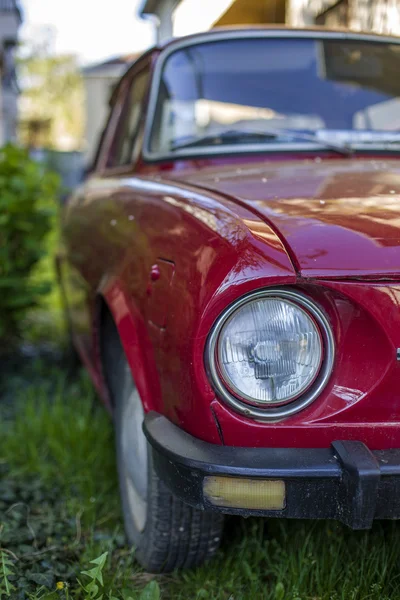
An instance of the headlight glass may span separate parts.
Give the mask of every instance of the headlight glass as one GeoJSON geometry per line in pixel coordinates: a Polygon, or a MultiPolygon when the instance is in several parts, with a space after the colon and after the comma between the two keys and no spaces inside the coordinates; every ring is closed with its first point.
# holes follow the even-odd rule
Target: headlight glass
{"type": "Polygon", "coordinates": [[[265,297],[254,300],[250,300],[237,309],[227,320],[220,330],[217,345],[217,367],[224,383],[233,394],[248,403],[266,407],[283,404],[295,399],[307,390],[317,377],[321,366],[323,354],[321,335],[315,321],[304,309],[287,299],[276,297],[265,297]]]}

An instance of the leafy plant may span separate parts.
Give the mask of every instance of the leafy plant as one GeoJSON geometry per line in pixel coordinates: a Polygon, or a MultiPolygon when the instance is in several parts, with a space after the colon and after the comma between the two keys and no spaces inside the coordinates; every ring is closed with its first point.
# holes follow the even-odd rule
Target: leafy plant
{"type": "MultiPolygon", "coordinates": [[[[123,593],[122,597],[114,596],[112,591],[109,591],[105,597],[103,589],[104,584],[103,579],[103,570],[107,560],[108,552],[106,552],[90,562],[96,566],[87,571],[82,571],[81,574],[89,578],[89,582],[85,585],[78,580],[81,588],[85,593],[84,600],[103,600],[103,598],[109,600],[134,600],[130,594],[123,593]]],[[[160,590],[156,581],[151,581],[143,590],[140,595],[139,600],[160,600],[160,590]]]]}
{"type": "Polygon", "coordinates": [[[13,563],[4,551],[0,550],[0,599],[11,596],[11,592],[15,589],[10,580],[10,577],[14,575],[13,568],[13,563]]]}
{"type": "Polygon", "coordinates": [[[89,578],[89,582],[85,585],[79,581],[80,586],[85,593],[88,600],[96,599],[100,599],[104,596],[102,593],[99,597],[99,586],[103,587],[103,577],[102,573],[107,557],[108,553],[106,552],[90,562],[95,565],[93,568],[87,571],[82,571],[82,575],[84,575],[89,578]]]}
{"type": "Polygon", "coordinates": [[[19,137],[26,146],[32,143],[38,146],[49,148],[57,148],[60,138],[68,136],[69,149],[76,149],[81,147],[83,141],[84,123],[84,93],[83,80],[78,61],[76,56],[67,54],[54,54],[51,47],[51,34],[44,28],[31,40],[25,40],[23,51],[18,59],[18,66],[22,87],[21,94],[22,100],[20,108],[22,118],[19,129],[19,137]],[[46,121],[47,126],[43,128],[26,127],[28,123],[46,121]]]}
{"type": "Polygon", "coordinates": [[[45,172],[42,166],[30,159],[26,151],[9,144],[0,150],[0,353],[18,338],[24,316],[29,309],[36,305],[38,298],[49,290],[49,284],[45,282],[33,282],[31,276],[33,269],[43,255],[45,238],[51,226],[55,207],[55,199],[59,184],[57,175],[45,172]]]}
{"type": "MultiPolygon", "coordinates": [[[[138,600],[160,600],[161,596],[160,591],[159,584],[154,580],[148,583],[141,593],[140,599],[138,600]]],[[[129,600],[129,598],[127,599],[122,599],[125,600],[129,600]]]]}
{"type": "MultiPolygon", "coordinates": [[[[106,552],[95,559],[89,562],[95,566],[80,573],[89,581],[83,583],[78,579],[78,589],[75,594],[70,594],[68,584],[61,581],[57,582],[55,588],[50,591],[45,586],[41,586],[33,593],[29,595],[30,600],[74,600],[78,598],[84,600],[134,600],[134,596],[127,592],[123,592],[121,596],[115,596],[112,590],[105,591],[103,576],[103,570],[107,560],[108,552],[106,552]],[[83,592],[83,597],[79,592],[83,592]]],[[[0,551],[0,598],[11,598],[11,593],[15,588],[9,578],[14,576],[12,561],[4,551],[0,551]]],[[[135,592],[135,598],[139,600],[160,600],[160,589],[157,581],[151,581],[145,587],[140,594],[139,599],[135,592]]]]}

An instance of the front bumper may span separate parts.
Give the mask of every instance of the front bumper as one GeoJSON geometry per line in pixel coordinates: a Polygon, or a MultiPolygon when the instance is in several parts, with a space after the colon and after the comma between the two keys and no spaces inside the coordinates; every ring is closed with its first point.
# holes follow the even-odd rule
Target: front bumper
{"type": "Polygon", "coordinates": [[[355,529],[369,529],[374,519],[400,519],[400,449],[371,451],[360,441],[336,441],[327,449],[291,448],[250,448],[219,446],[201,441],[191,436],[157,413],[151,412],[145,416],[144,432],[152,448],[152,455],[156,472],[173,494],[188,504],[199,509],[249,516],[292,518],[336,519],[355,529]],[[277,480],[285,482],[285,507],[279,510],[234,508],[214,505],[204,492],[204,480],[211,476],[234,477],[261,480],[277,480]]]}

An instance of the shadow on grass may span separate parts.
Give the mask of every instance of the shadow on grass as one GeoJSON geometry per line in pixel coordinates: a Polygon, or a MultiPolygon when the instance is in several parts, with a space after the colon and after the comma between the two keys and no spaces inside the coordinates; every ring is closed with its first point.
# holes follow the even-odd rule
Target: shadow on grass
{"type": "MultiPolygon", "coordinates": [[[[126,588],[138,593],[153,576],[143,573],[134,560],[134,552],[125,546],[119,504],[112,425],[104,410],[95,401],[93,389],[86,375],[81,372],[75,379],[67,378],[61,364],[44,360],[31,362],[11,376],[3,387],[0,460],[2,478],[0,486],[0,545],[14,558],[18,598],[27,598],[28,592],[38,584],[52,587],[57,579],[73,583],[78,572],[93,558],[109,550],[108,562],[104,574],[108,588],[121,591],[126,588]]],[[[291,522],[256,519],[243,520],[232,518],[226,520],[225,537],[221,550],[213,562],[197,570],[158,577],[163,599],[256,600],[400,600],[400,563],[399,526],[394,523],[376,523],[371,532],[353,532],[334,522],[291,522]]]]}

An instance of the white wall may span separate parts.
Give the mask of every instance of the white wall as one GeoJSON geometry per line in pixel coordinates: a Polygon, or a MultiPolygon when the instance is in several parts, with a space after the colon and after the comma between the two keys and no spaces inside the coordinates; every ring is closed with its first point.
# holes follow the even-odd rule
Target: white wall
{"type": "MultiPolygon", "coordinates": [[[[4,88],[1,84],[1,79],[4,72],[0,72],[0,147],[7,141],[14,141],[16,134],[18,93],[16,89],[12,89],[4,88]]],[[[20,22],[17,14],[13,12],[0,12],[0,53],[2,56],[5,42],[13,41],[17,41],[20,22]]]]}
{"type": "MultiPolygon", "coordinates": [[[[356,31],[369,31],[377,33],[392,34],[400,35],[400,4],[399,0],[349,0],[349,28],[356,31]]],[[[338,0],[287,0],[286,21],[288,25],[298,27],[311,25],[315,23],[315,17],[319,14],[335,4],[338,0]]]]}
{"type": "Polygon", "coordinates": [[[2,143],[6,141],[16,142],[16,134],[18,115],[18,96],[13,90],[7,90],[3,88],[2,92],[1,107],[2,118],[3,122],[2,131],[3,138],[2,143]]]}
{"type": "Polygon", "coordinates": [[[113,87],[126,69],[126,65],[116,65],[89,74],[83,73],[84,79],[86,107],[85,146],[85,164],[90,165],[94,157],[96,151],[99,138],[108,116],[109,106],[109,101],[113,87]]]}
{"type": "Polygon", "coordinates": [[[157,41],[161,42],[172,37],[178,37],[209,30],[213,25],[233,3],[235,0],[159,0],[154,10],[154,18],[156,25],[157,41]]]}
{"type": "Polygon", "coordinates": [[[12,12],[4,12],[0,11],[0,39],[3,43],[3,41],[9,39],[16,39],[17,37],[18,31],[20,24],[17,14],[12,12]]]}
{"type": "Polygon", "coordinates": [[[314,24],[316,15],[317,15],[336,3],[337,0],[287,0],[286,9],[286,23],[291,26],[298,27],[310,26],[314,24]]]}
{"type": "Polygon", "coordinates": [[[182,36],[208,30],[222,15],[233,3],[234,0],[200,0],[182,0],[173,13],[173,32],[174,36],[182,36]]]}

